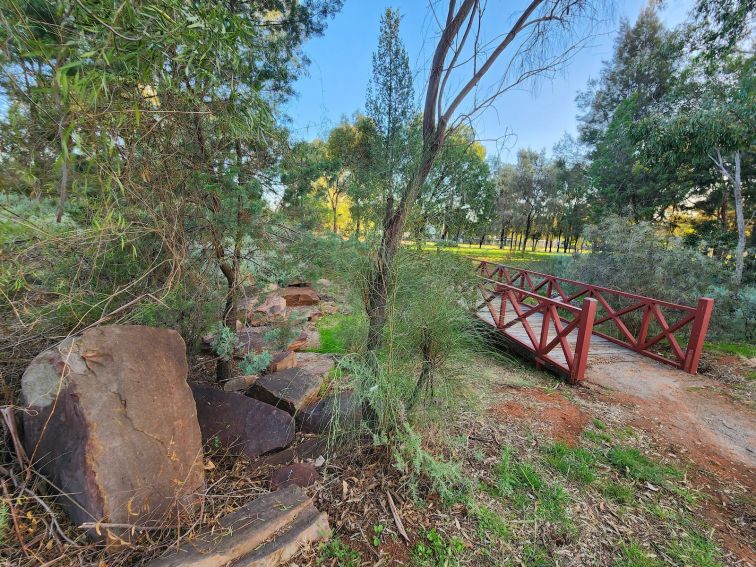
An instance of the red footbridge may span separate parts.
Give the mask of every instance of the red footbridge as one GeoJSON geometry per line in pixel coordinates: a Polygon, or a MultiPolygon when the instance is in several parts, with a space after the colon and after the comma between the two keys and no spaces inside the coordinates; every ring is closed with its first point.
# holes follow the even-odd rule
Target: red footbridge
{"type": "Polygon", "coordinates": [[[687,306],[516,267],[476,260],[481,300],[476,309],[477,317],[491,325],[514,350],[534,360],[537,366],[548,368],[575,384],[585,379],[587,368],[616,361],[631,362],[636,356],[646,357],[692,374],[697,372],[699,362],[714,303],[711,298],[701,298],[696,306],[687,306]]]}

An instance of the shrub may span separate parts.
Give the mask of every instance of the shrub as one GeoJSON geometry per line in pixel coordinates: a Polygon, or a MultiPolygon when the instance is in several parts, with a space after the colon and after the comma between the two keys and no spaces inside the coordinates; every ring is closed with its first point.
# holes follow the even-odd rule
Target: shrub
{"type": "MultiPolygon", "coordinates": [[[[747,284],[738,289],[731,288],[731,270],[719,261],[700,253],[697,249],[686,246],[683,239],[675,237],[657,225],[649,222],[636,223],[619,216],[608,216],[598,224],[587,227],[583,236],[592,243],[592,253],[575,255],[569,263],[561,259],[559,264],[550,266],[550,272],[574,279],[672,302],[694,306],[700,297],[712,297],[716,302],[708,336],[718,340],[731,340],[735,342],[751,342],[756,335],[756,287],[747,284]]],[[[626,318],[631,325],[640,322],[640,312],[626,318]]]]}

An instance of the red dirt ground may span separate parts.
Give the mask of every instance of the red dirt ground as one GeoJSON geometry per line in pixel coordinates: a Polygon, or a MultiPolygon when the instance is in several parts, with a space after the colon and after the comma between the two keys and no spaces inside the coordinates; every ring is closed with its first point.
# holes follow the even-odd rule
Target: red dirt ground
{"type": "MultiPolygon", "coordinates": [[[[733,450],[731,443],[724,442],[719,434],[712,435],[701,426],[716,420],[714,427],[721,426],[723,419],[750,421],[753,417],[751,411],[734,400],[712,391],[685,388],[683,401],[674,399],[680,390],[662,382],[646,388],[645,396],[638,396],[589,383],[572,391],[588,403],[598,401],[621,410],[624,422],[647,433],[654,441],[658,451],[677,462],[686,470],[691,484],[708,495],[701,503],[698,510],[715,530],[722,544],[750,564],[756,564],[756,556],[751,543],[756,540],[756,525],[752,503],[742,500],[739,495],[756,492],[756,475],[742,457],[742,451],[733,450]]],[[[487,411],[499,420],[524,422],[536,429],[544,430],[551,438],[575,445],[591,416],[562,394],[532,387],[497,387],[498,392],[510,394],[516,398],[491,406],[487,411]]],[[[735,440],[747,442],[751,431],[746,428],[735,440]]]]}
{"type": "Polygon", "coordinates": [[[518,398],[521,394],[523,402],[508,401],[489,408],[488,412],[494,415],[499,419],[511,419],[530,422],[534,427],[545,429],[553,439],[564,442],[572,446],[576,445],[583,430],[590,420],[590,416],[562,395],[556,392],[550,393],[538,388],[522,388],[517,390],[518,398]]]}

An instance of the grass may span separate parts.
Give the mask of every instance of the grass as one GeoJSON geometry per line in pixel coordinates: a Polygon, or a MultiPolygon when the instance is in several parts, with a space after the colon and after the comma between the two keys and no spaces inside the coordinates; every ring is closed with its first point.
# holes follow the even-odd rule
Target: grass
{"type": "Polygon", "coordinates": [[[554,252],[533,251],[527,250],[525,252],[517,251],[510,251],[508,247],[501,249],[493,245],[485,245],[479,248],[478,245],[461,244],[454,246],[438,246],[434,243],[427,243],[423,246],[423,250],[430,251],[442,251],[464,256],[468,256],[485,260],[516,265],[523,264],[538,263],[551,258],[560,257],[564,257],[568,258],[571,256],[554,252]]]}
{"type": "Polygon", "coordinates": [[[443,566],[450,567],[459,565],[459,560],[465,547],[463,542],[460,538],[453,537],[447,540],[434,528],[425,533],[424,539],[413,547],[410,564],[414,567],[434,567],[443,566]]]}
{"type": "Polygon", "coordinates": [[[558,471],[571,480],[577,480],[583,483],[590,483],[595,479],[596,475],[595,467],[596,457],[594,453],[586,449],[579,447],[571,447],[562,442],[555,442],[545,448],[545,460],[550,466],[558,471]]]}
{"type": "Polygon", "coordinates": [[[752,358],[756,357],[756,345],[745,343],[725,343],[723,342],[711,343],[706,342],[703,348],[708,351],[729,354],[739,355],[748,358],[752,358]]]}
{"type": "Polygon", "coordinates": [[[680,471],[673,467],[661,465],[644,456],[637,449],[618,446],[613,446],[607,453],[607,458],[610,464],[619,472],[630,478],[642,482],[646,482],[660,484],[671,478],[677,478],[681,477],[680,471]]]}
{"type": "Polygon", "coordinates": [[[535,521],[548,521],[559,526],[569,532],[572,528],[572,522],[568,515],[566,507],[570,496],[560,484],[546,481],[541,474],[531,463],[514,461],[511,448],[505,448],[496,467],[496,482],[495,493],[500,497],[509,497],[515,505],[523,511],[527,517],[535,521]]]}
{"type": "Polygon", "coordinates": [[[496,512],[484,506],[479,506],[472,512],[477,519],[479,534],[482,538],[486,536],[496,540],[508,540],[511,536],[511,531],[509,527],[496,512]]]}
{"type": "Polygon", "coordinates": [[[320,347],[312,350],[314,352],[332,354],[345,354],[352,351],[351,345],[362,322],[354,315],[337,314],[339,313],[325,316],[318,321],[318,329],[320,336],[320,347]]]}
{"type": "Polygon", "coordinates": [[[634,542],[620,544],[620,555],[616,560],[613,567],[661,567],[665,564],[643,549],[640,545],[634,542]]]}

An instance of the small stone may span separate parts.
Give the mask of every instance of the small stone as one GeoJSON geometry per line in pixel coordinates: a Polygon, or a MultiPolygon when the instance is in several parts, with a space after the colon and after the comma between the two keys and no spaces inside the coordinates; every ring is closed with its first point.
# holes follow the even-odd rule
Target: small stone
{"type": "Polygon", "coordinates": [[[282,467],[273,472],[271,479],[271,490],[273,491],[293,485],[296,485],[303,488],[310,486],[319,480],[320,476],[313,463],[300,462],[302,463],[296,463],[282,467]]]}

